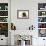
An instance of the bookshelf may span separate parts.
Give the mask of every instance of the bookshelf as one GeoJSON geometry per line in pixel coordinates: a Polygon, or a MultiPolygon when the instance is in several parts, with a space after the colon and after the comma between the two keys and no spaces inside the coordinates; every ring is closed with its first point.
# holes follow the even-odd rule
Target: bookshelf
{"type": "Polygon", "coordinates": [[[46,3],[38,3],[38,27],[39,37],[46,37],[46,3]]]}
{"type": "Polygon", "coordinates": [[[0,3],[0,35],[5,35],[5,37],[8,37],[8,3],[0,3]]]}

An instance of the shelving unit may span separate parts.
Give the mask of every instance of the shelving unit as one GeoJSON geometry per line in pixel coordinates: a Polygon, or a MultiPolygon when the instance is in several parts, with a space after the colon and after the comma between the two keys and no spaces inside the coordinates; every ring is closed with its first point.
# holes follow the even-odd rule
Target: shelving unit
{"type": "Polygon", "coordinates": [[[46,3],[38,3],[38,25],[39,37],[46,37],[46,3]],[[43,32],[44,32],[44,33],[43,34],[43,32]]]}
{"type": "Polygon", "coordinates": [[[5,37],[8,37],[8,3],[0,3],[0,35],[5,35],[5,37]]]}

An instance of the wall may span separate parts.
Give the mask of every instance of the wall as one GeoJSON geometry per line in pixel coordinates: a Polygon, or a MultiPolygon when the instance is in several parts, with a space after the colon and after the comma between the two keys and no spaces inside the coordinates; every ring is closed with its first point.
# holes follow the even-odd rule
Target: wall
{"type": "MultiPolygon", "coordinates": [[[[33,24],[35,26],[35,30],[36,34],[33,36],[36,36],[37,35],[38,37],[38,29],[37,31],[38,23],[38,17],[37,19],[38,15],[38,3],[46,3],[46,0],[11,0],[11,22],[15,24],[16,25],[16,29],[19,30],[28,30],[29,26],[31,26],[33,24]],[[25,10],[23,9],[29,10],[29,19],[17,19],[17,10],[25,10]]],[[[41,38],[36,37],[35,39],[35,37],[32,39],[33,45],[34,46],[40,46],[41,43],[42,45],[43,46],[44,46],[43,41],[43,39],[41,38]],[[39,44],[38,45],[38,43],[39,43],[39,44]]],[[[19,31],[18,30],[18,32],[19,32],[19,31]]],[[[34,33],[33,32],[33,34],[34,34],[34,33]]]]}
{"type": "Polygon", "coordinates": [[[46,0],[18,0],[20,1],[16,0],[11,0],[11,22],[15,24],[16,25],[16,29],[19,30],[28,30],[29,28],[30,25],[31,27],[32,23],[35,27],[36,30],[38,26],[38,23],[37,25],[38,22],[38,17],[37,19],[38,11],[38,3],[41,3],[39,2],[44,3],[46,2],[46,0]],[[29,10],[29,19],[17,19],[17,10],[29,10]]]}
{"type": "Polygon", "coordinates": [[[36,0],[32,1],[34,0],[18,0],[20,1],[16,0],[11,0],[11,22],[12,22],[16,25],[16,29],[19,30],[28,30],[29,29],[29,25],[30,27],[33,23],[35,26],[36,28],[37,23],[36,25],[37,21],[37,1],[36,0]],[[29,19],[17,19],[17,10],[29,10],[29,19]]]}

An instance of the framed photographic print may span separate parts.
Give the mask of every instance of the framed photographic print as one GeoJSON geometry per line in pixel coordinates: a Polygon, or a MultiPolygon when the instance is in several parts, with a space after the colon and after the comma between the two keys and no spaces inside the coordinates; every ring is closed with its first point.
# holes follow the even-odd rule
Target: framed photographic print
{"type": "Polygon", "coordinates": [[[29,19],[29,10],[17,10],[17,18],[20,19],[29,19]]]}

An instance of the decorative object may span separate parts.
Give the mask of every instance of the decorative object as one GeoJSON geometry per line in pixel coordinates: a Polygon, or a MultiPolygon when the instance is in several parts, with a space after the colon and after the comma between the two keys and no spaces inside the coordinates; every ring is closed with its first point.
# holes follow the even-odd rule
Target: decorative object
{"type": "Polygon", "coordinates": [[[1,7],[0,5],[0,9],[1,11],[1,7]]]}
{"type": "Polygon", "coordinates": [[[39,29],[39,36],[42,37],[46,37],[46,29],[39,29]]]}
{"type": "Polygon", "coordinates": [[[5,6],[5,10],[8,10],[8,6],[5,6]]]}
{"type": "Polygon", "coordinates": [[[46,3],[38,3],[38,10],[45,10],[46,8],[46,3]]]}
{"type": "Polygon", "coordinates": [[[20,19],[28,19],[29,17],[29,10],[17,10],[17,18],[20,19]]]}
{"type": "Polygon", "coordinates": [[[8,23],[0,23],[0,35],[5,35],[5,37],[8,37],[8,23]]]}
{"type": "Polygon", "coordinates": [[[46,17],[38,17],[38,22],[46,22],[46,17]]]}
{"type": "Polygon", "coordinates": [[[38,28],[46,28],[46,23],[38,23],[38,28]]]}
{"type": "Polygon", "coordinates": [[[11,24],[11,30],[16,30],[16,26],[12,23],[11,24]]]}
{"type": "Polygon", "coordinates": [[[0,17],[0,22],[8,22],[8,17],[0,17]]]}
{"type": "Polygon", "coordinates": [[[42,12],[42,15],[45,15],[45,12],[42,12]]]}
{"type": "Polygon", "coordinates": [[[0,11],[0,16],[8,16],[8,11],[0,11]]]}
{"type": "Polygon", "coordinates": [[[32,25],[29,27],[29,30],[34,30],[35,27],[32,25]]]}

